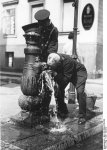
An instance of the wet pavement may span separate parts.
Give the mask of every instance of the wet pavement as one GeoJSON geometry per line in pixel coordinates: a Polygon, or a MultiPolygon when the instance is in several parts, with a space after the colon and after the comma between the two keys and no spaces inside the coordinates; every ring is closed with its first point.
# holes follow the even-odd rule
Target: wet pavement
{"type": "Polygon", "coordinates": [[[12,83],[6,84],[6,82],[2,83],[0,89],[0,101],[1,109],[0,107],[1,113],[1,140],[2,150],[8,149],[9,150],[13,149],[34,150],[45,150],[58,149],[56,150],[66,149],[71,146],[78,142],[82,141],[87,138],[102,131],[103,129],[103,119],[102,112],[103,114],[102,84],[96,85],[98,84],[88,84],[86,85],[86,89],[89,94],[96,94],[98,97],[96,101],[94,112],[95,112],[95,115],[90,117],[85,124],[86,125],[78,125],[78,104],[68,104],[68,109],[70,113],[68,118],[63,122],[66,129],[64,132],[50,132],[50,126],[48,125],[40,126],[36,126],[33,128],[29,128],[17,126],[17,125],[10,121],[9,122],[9,117],[10,117],[16,114],[20,111],[20,107],[18,105],[18,99],[21,94],[22,96],[22,93],[20,89],[20,85],[12,83]]]}
{"type": "Polygon", "coordinates": [[[101,132],[97,134],[86,139],[87,140],[81,141],[80,143],[74,144],[76,145],[72,147],[67,150],[103,150],[103,132],[101,132]]]}
{"type": "MultiPolygon", "coordinates": [[[[102,130],[102,117],[103,116],[99,115],[88,121],[87,121],[85,125],[78,125],[77,121],[79,120],[75,119],[73,122],[71,118],[65,125],[66,129],[64,132],[57,132],[57,130],[54,132],[50,132],[49,127],[45,126],[46,125],[39,127],[35,126],[35,128],[32,128],[32,129],[20,127],[11,123],[2,123],[1,130],[1,140],[5,142],[6,143],[12,144],[12,145],[20,148],[26,150],[26,149],[31,150],[37,149],[38,150],[53,149],[59,149],[61,150],[63,146],[64,148],[65,149],[69,147],[70,147],[76,143],[82,141],[87,138],[93,134],[95,134],[102,130]]],[[[2,146],[2,149],[5,149],[5,144],[3,148],[2,146]]]]}

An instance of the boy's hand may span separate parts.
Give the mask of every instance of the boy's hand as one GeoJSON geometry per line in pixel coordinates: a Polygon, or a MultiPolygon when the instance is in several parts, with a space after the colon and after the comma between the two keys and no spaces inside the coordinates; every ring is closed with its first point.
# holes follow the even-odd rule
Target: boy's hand
{"type": "Polygon", "coordinates": [[[48,73],[52,75],[54,78],[57,74],[57,72],[50,70],[48,70],[48,73]]]}
{"type": "Polygon", "coordinates": [[[43,62],[42,65],[42,71],[49,69],[48,68],[48,67],[47,63],[43,62]]]}
{"type": "Polygon", "coordinates": [[[57,72],[53,71],[52,73],[53,77],[57,76],[57,72]]]}

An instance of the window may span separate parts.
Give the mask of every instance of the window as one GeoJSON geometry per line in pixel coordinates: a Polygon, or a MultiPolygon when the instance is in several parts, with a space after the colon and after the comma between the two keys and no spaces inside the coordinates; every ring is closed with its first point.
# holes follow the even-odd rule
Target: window
{"type": "Polygon", "coordinates": [[[13,62],[14,56],[14,52],[7,52],[5,53],[6,61],[6,67],[13,67],[13,62]]]}
{"type": "Polygon", "coordinates": [[[3,23],[2,21],[3,25],[3,34],[6,35],[15,35],[15,8],[10,8],[12,9],[5,9],[3,13],[3,23]]]}
{"type": "Polygon", "coordinates": [[[32,11],[31,9],[32,13],[31,11],[32,15],[32,19],[31,21],[32,23],[36,22],[35,18],[34,17],[35,13],[39,10],[43,9],[43,3],[40,4],[32,5],[32,11]]]}
{"type": "Polygon", "coordinates": [[[72,5],[73,1],[72,3],[72,0],[63,0],[63,32],[68,32],[73,30],[74,20],[74,7],[72,5]]]}

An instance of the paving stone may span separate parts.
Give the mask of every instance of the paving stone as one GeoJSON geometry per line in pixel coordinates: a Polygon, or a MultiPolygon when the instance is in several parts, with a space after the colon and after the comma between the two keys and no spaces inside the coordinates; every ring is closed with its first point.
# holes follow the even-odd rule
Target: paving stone
{"type": "Polygon", "coordinates": [[[9,123],[5,123],[7,124],[3,124],[1,127],[1,140],[6,142],[9,143],[13,143],[13,142],[21,140],[27,138],[31,136],[35,136],[33,135],[37,136],[36,135],[34,127],[33,129],[26,128],[22,128],[13,124],[9,123]]]}
{"type": "Polygon", "coordinates": [[[7,143],[3,141],[0,141],[1,145],[0,146],[2,149],[3,150],[24,150],[20,148],[11,144],[7,143]]]}

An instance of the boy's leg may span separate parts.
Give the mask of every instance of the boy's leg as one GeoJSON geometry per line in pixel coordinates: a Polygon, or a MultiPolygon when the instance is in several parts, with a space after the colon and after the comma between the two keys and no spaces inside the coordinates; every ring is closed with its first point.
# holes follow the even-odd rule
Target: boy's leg
{"type": "Polygon", "coordinates": [[[85,82],[83,83],[76,89],[77,91],[77,98],[79,105],[79,124],[81,124],[85,122],[86,114],[86,94],[84,90],[85,90],[85,82]]]}
{"type": "Polygon", "coordinates": [[[58,85],[58,88],[56,92],[55,90],[55,95],[57,107],[57,110],[59,115],[62,114],[62,116],[65,115],[69,114],[68,113],[68,111],[66,103],[64,101],[65,93],[65,89],[61,87],[58,85]]]}

